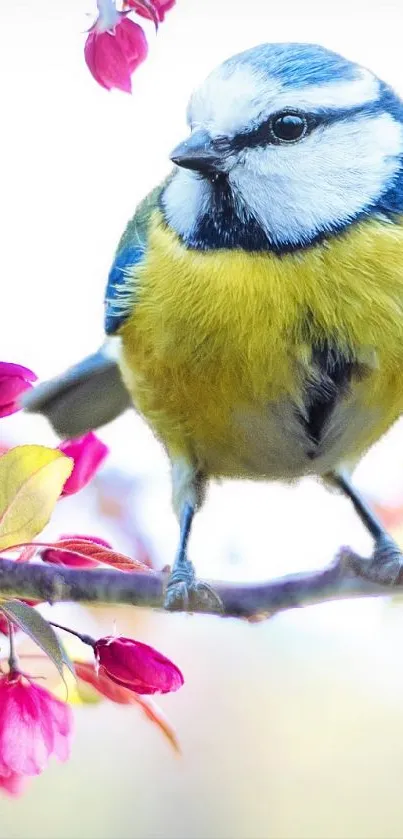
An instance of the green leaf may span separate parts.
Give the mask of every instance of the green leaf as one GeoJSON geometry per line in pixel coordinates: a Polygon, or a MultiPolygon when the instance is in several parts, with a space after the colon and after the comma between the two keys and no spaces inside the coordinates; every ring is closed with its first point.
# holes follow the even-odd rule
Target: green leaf
{"type": "Polygon", "coordinates": [[[6,616],[10,620],[18,625],[43,651],[51,660],[63,679],[63,667],[66,665],[73,675],[75,675],[74,666],[57,635],[51,625],[32,607],[16,599],[0,601],[0,609],[6,616]]]}

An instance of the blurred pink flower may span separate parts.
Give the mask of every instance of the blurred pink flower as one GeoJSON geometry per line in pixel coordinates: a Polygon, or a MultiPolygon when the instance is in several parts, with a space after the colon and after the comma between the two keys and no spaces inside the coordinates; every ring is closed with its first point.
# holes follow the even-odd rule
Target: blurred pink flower
{"type": "Polygon", "coordinates": [[[125,0],[125,6],[132,8],[138,14],[144,17],[153,20],[153,14],[151,10],[146,7],[151,6],[156,19],[160,22],[164,21],[166,12],[173,8],[177,0],[150,0],[146,3],[142,2],[142,0],[125,0]]]}
{"type": "MultiPolygon", "coordinates": [[[[93,567],[99,564],[99,561],[89,556],[85,557],[72,551],[62,551],[57,549],[57,542],[54,547],[45,549],[41,551],[41,556],[42,560],[48,563],[59,565],[63,565],[78,568],[86,568],[93,567]]],[[[109,548],[112,547],[110,543],[100,537],[84,535],[70,534],[65,534],[60,536],[58,541],[69,540],[82,540],[109,548]]]]}
{"type": "Polygon", "coordinates": [[[102,667],[102,672],[115,682],[140,694],[165,693],[178,690],[184,683],[183,675],[177,666],[167,658],[149,645],[121,636],[108,636],[95,641],[94,650],[98,665],[102,667]]]}
{"type": "Polygon", "coordinates": [[[26,784],[28,779],[26,776],[21,775],[12,772],[7,776],[0,776],[0,789],[12,796],[17,797],[23,793],[26,784]]]}
{"type": "Polygon", "coordinates": [[[0,775],[3,780],[3,785],[10,791],[18,786],[16,776],[28,776],[40,774],[46,767],[52,753],[62,761],[68,759],[72,724],[72,713],[70,707],[53,696],[45,689],[28,681],[19,672],[11,672],[0,677],[0,775]]]}
{"type": "Polygon", "coordinates": [[[32,387],[32,383],[37,379],[36,375],[29,369],[17,364],[5,362],[0,362],[0,417],[4,417],[12,414],[20,409],[18,398],[24,392],[32,387]]]}
{"type": "Polygon", "coordinates": [[[58,446],[58,449],[66,455],[74,460],[74,464],[73,471],[63,487],[62,496],[73,494],[77,492],[87,485],[103,462],[109,451],[108,447],[92,432],[89,432],[82,437],[69,441],[65,441],[58,446]]]}
{"type": "Polygon", "coordinates": [[[89,32],[86,42],[84,51],[86,63],[96,81],[107,90],[114,88],[130,93],[132,88],[131,75],[134,71],[147,57],[148,46],[145,34],[141,27],[127,17],[127,12],[118,12],[114,0],[98,0],[99,17],[89,32]]]}

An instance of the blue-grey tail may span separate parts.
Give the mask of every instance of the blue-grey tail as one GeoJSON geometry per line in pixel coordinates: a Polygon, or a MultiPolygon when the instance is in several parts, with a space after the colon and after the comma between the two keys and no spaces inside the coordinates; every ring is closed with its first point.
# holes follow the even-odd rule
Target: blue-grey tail
{"type": "Polygon", "coordinates": [[[111,349],[110,343],[106,342],[99,350],[71,367],[63,373],[49,380],[40,383],[22,397],[22,405],[25,411],[45,416],[59,436],[69,439],[79,437],[87,432],[98,428],[113,420],[132,405],[128,392],[122,382],[117,361],[111,349]]]}

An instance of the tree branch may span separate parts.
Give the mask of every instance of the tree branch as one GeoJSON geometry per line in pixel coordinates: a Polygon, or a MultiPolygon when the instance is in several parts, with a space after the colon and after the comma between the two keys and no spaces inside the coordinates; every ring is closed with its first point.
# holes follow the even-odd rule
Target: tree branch
{"type": "MultiPolygon", "coordinates": [[[[110,604],[127,604],[145,607],[162,608],[167,575],[153,572],[144,574],[100,569],[80,570],[40,563],[17,563],[12,560],[0,559],[0,593],[6,596],[35,599],[52,603],[64,601],[110,604]]],[[[315,571],[299,573],[257,584],[229,584],[213,581],[213,588],[222,600],[224,616],[243,617],[269,617],[280,611],[340,599],[359,597],[387,595],[399,590],[403,591],[403,579],[393,587],[371,582],[360,574],[366,562],[348,549],[343,549],[329,567],[315,571]]],[[[191,609],[193,611],[215,612],[213,605],[191,609]]]]}

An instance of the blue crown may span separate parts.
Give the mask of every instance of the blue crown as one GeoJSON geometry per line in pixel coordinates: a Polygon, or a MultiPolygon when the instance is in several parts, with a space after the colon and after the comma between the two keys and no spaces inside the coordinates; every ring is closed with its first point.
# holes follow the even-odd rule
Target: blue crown
{"type": "Polygon", "coordinates": [[[231,68],[244,63],[268,77],[278,80],[285,87],[296,88],[308,85],[316,85],[334,81],[338,79],[347,81],[356,79],[360,67],[356,64],[331,51],[318,45],[299,43],[276,43],[272,44],[264,44],[252,48],[228,59],[222,66],[231,68]]]}

